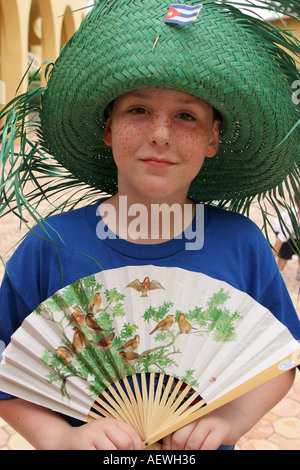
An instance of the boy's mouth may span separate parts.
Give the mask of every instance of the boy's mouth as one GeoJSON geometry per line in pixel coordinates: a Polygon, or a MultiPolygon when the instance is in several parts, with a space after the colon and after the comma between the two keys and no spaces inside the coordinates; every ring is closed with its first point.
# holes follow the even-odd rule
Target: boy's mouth
{"type": "Polygon", "coordinates": [[[175,163],[165,159],[161,159],[156,157],[149,157],[142,159],[143,162],[150,166],[158,168],[164,168],[169,167],[174,165],[175,163]]]}

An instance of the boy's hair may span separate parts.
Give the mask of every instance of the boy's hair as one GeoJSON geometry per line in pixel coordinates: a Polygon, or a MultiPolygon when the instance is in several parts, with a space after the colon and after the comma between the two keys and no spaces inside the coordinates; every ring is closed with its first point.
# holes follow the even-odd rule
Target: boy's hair
{"type": "Polygon", "coordinates": [[[213,121],[214,121],[218,120],[222,122],[222,117],[219,111],[217,110],[213,107],[213,121]]]}

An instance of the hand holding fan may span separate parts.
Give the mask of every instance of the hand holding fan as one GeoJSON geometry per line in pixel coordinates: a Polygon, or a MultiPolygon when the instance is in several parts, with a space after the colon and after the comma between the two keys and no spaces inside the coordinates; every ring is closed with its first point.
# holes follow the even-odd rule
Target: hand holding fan
{"type": "Polygon", "coordinates": [[[132,266],[101,272],[82,279],[60,290],[44,302],[28,317],[14,334],[4,353],[0,369],[0,390],[84,421],[105,417],[112,417],[127,422],[139,432],[145,448],[168,434],[252,389],[300,363],[299,345],[286,328],[270,312],[248,296],[224,282],[213,279],[205,275],[180,269],[150,266],[132,266]]]}

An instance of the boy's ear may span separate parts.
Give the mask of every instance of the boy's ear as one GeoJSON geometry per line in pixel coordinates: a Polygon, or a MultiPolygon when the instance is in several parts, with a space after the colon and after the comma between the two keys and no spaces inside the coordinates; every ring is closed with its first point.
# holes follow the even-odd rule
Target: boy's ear
{"type": "Polygon", "coordinates": [[[215,119],[213,123],[213,126],[212,133],[209,145],[206,153],[206,157],[209,158],[213,157],[217,152],[219,147],[219,130],[221,122],[221,120],[219,119],[215,119]]]}
{"type": "Polygon", "coordinates": [[[109,146],[112,146],[111,129],[111,111],[109,108],[106,110],[108,116],[106,120],[104,132],[103,137],[104,143],[109,146]]]}

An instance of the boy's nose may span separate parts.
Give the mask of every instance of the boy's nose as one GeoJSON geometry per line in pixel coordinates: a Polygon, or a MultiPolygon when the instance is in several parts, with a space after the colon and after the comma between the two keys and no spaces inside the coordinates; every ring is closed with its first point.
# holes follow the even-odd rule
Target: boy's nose
{"type": "Polygon", "coordinates": [[[162,146],[169,145],[171,142],[171,124],[168,118],[164,117],[154,117],[152,121],[149,126],[148,133],[148,142],[152,144],[156,144],[162,146]]]}

